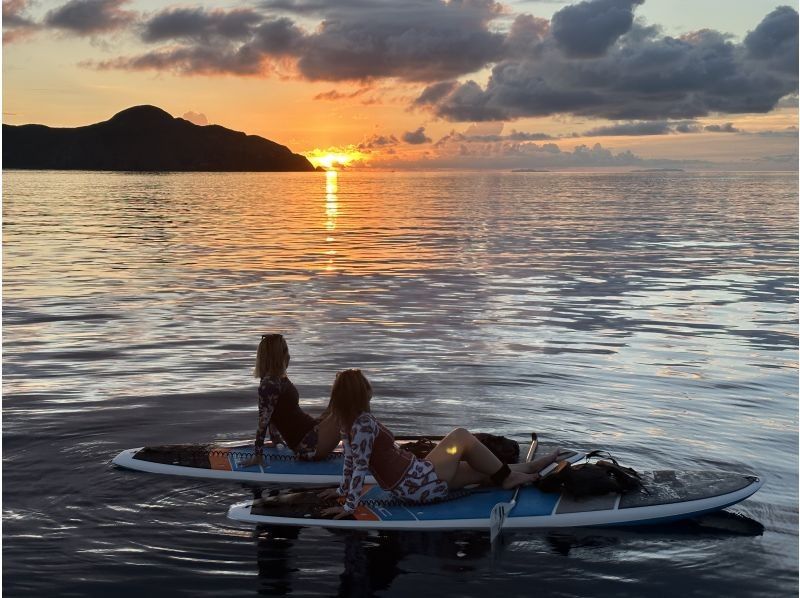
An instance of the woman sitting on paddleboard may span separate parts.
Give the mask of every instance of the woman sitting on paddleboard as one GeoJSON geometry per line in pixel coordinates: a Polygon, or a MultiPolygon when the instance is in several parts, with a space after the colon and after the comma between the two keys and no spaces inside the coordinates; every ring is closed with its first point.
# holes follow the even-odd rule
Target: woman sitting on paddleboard
{"type": "Polygon", "coordinates": [[[259,416],[253,458],[243,465],[248,466],[263,463],[263,445],[267,429],[270,428],[270,438],[274,441],[282,441],[302,459],[311,460],[324,458],[337,446],[339,439],[338,425],[335,419],[326,411],[319,420],[315,419],[300,408],[298,391],[286,374],[290,359],[288,345],[281,334],[269,334],[263,336],[258,348],[254,376],[260,379],[258,408],[259,416]]]}
{"type": "Polygon", "coordinates": [[[321,498],[345,497],[344,505],[325,509],[322,514],[337,519],[348,516],[354,512],[361,496],[364,481],[368,473],[372,473],[379,485],[399,498],[419,503],[428,502],[445,497],[450,489],[458,489],[472,484],[489,483],[508,489],[535,481],[538,477],[537,472],[555,460],[557,453],[529,463],[506,465],[467,430],[458,428],[449,433],[423,460],[395,445],[393,434],[370,413],[372,390],[370,383],[359,369],[349,369],[338,373],[333,386],[329,408],[340,425],[344,446],[343,480],[338,489],[325,490],[321,498]]]}

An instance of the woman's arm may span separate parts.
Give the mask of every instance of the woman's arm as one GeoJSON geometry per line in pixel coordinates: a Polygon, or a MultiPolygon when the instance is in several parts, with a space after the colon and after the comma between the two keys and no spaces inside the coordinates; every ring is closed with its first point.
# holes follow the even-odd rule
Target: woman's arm
{"type": "Polygon", "coordinates": [[[340,496],[345,496],[350,488],[353,471],[353,453],[350,441],[346,434],[342,433],[341,435],[344,452],[344,457],[342,473],[342,480],[337,490],[337,494],[340,496]]]}
{"type": "Polygon", "coordinates": [[[378,432],[378,424],[374,417],[363,413],[354,423],[351,430],[352,472],[344,506],[344,510],[348,513],[354,512],[360,500],[364,482],[369,472],[369,463],[375,439],[378,432]]]}
{"type": "Polygon", "coordinates": [[[259,399],[258,408],[259,414],[257,432],[254,446],[255,456],[261,455],[266,434],[267,428],[270,427],[270,420],[278,401],[280,392],[279,386],[270,381],[267,381],[259,387],[259,399]]]}

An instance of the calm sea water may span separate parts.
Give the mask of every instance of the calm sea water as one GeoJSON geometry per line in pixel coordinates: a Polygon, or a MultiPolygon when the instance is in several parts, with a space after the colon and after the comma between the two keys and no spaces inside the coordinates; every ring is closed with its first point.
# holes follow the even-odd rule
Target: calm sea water
{"type": "Polygon", "coordinates": [[[126,174],[63,172],[4,172],[3,185],[3,585],[8,596],[249,596],[257,594],[325,595],[688,596],[794,596],[798,589],[798,251],[797,174],[613,174],[503,173],[126,174]],[[336,370],[356,366],[365,369],[376,389],[375,412],[398,433],[442,433],[457,425],[524,438],[528,431],[578,448],[605,448],[635,468],[726,468],[756,472],[767,480],[761,491],[732,510],[739,514],[661,528],[516,533],[492,556],[486,534],[361,534],[259,529],[225,519],[226,506],[250,495],[243,486],[134,473],[111,468],[108,461],[124,447],[251,438],[257,421],[253,355],[262,332],[285,333],[293,355],[290,372],[309,411],[321,411],[336,370]]]}

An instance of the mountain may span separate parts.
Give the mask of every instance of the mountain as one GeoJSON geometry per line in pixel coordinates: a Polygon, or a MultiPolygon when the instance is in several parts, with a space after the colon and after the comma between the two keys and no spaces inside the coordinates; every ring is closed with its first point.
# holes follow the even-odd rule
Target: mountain
{"type": "Polygon", "coordinates": [[[314,167],[305,157],[291,152],[287,147],[261,137],[227,129],[216,125],[200,126],[180,118],[176,118],[154,106],[144,105],[130,108],[120,112],[107,121],[77,128],[55,128],[33,124],[16,126],[3,124],[3,168],[132,171],[315,171],[314,167]]]}

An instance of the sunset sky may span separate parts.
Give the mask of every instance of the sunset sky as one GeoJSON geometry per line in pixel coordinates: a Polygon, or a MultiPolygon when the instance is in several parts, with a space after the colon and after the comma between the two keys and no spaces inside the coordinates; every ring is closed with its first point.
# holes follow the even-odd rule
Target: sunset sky
{"type": "Polygon", "coordinates": [[[77,126],[105,120],[126,107],[149,103],[200,124],[212,123],[273,139],[313,158],[338,154],[353,167],[392,168],[732,168],[740,170],[784,170],[797,168],[798,17],[795,9],[775,1],[733,2],[726,0],[592,0],[587,2],[455,0],[275,0],[192,4],[131,0],[3,0],[3,122],[9,124],[40,123],[55,126],[77,126]]]}

